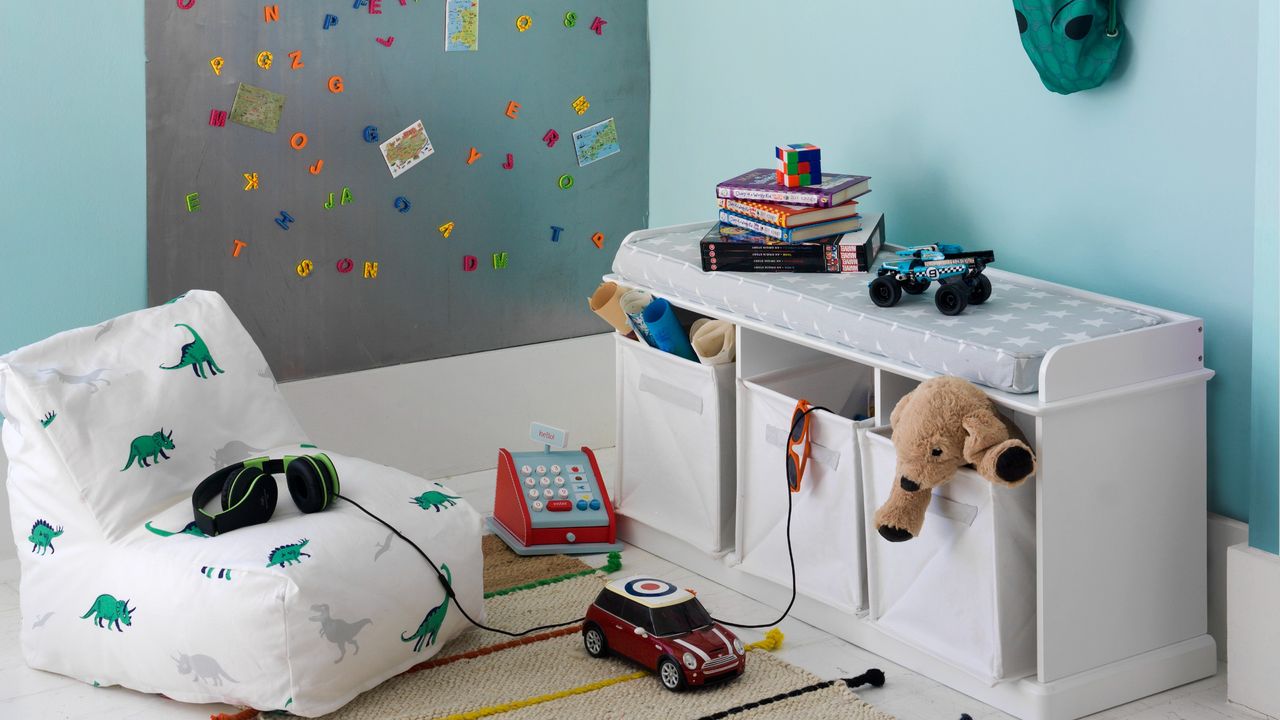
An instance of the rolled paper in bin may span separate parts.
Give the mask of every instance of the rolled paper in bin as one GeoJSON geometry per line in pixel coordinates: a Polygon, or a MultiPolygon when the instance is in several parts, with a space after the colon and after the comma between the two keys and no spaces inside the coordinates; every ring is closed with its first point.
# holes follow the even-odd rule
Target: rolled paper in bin
{"type": "Polygon", "coordinates": [[[620,307],[638,337],[646,342],[649,346],[657,347],[644,319],[644,311],[653,301],[652,295],[642,290],[632,289],[622,294],[619,300],[620,307]]]}
{"type": "Polygon", "coordinates": [[[690,330],[690,338],[691,344],[700,361],[705,365],[720,365],[734,362],[736,355],[736,335],[734,325],[728,321],[703,318],[694,322],[690,330]]]}
{"type": "Polygon", "coordinates": [[[623,292],[614,282],[603,282],[588,299],[589,308],[596,314],[608,323],[619,333],[625,335],[630,333],[631,329],[626,316],[620,305],[619,300],[623,292]]]}
{"type": "Polygon", "coordinates": [[[679,356],[691,361],[697,362],[696,355],[683,328],[675,316],[674,310],[664,298],[656,298],[643,311],[643,319],[655,346],[659,349],[679,356]]]}

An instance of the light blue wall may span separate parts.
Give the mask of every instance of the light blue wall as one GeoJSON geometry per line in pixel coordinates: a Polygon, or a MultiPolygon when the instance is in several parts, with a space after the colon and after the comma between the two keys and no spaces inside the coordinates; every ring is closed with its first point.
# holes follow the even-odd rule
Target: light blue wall
{"type": "Polygon", "coordinates": [[[1280,321],[1280,283],[1276,272],[1280,265],[1280,107],[1280,10],[1275,2],[1264,0],[1260,5],[1259,22],[1255,228],[1252,400],[1252,472],[1253,488],[1249,532],[1251,546],[1274,553],[1280,552],[1280,465],[1277,446],[1280,442],[1278,363],[1280,340],[1276,327],[1280,321]]]}
{"type": "Polygon", "coordinates": [[[865,207],[886,212],[889,239],[899,242],[949,241],[997,249],[999,267],[1200,316],[1206,320],[1206,363],[1219,373],[1210,385],[1210,508],[1242,520],[1249,516],[1250,399],[1257,3],[1249,0],[1206,4],[1197,0],[1127,0],[1121,3],[1130,33],[1118,76],[1101,89],[1064,97],[1044,90],[1020,44],[1009,0],[978,2],[809,0],[803,3],[760,0],[650,0],[652,86],[651,225],[713,219],[714,183],[746,169],[770,165],[775,143],[808,141],[823,146],[823,168],[874,176],[865,207]]]}
{"type": "Polygon", "coordinates": [[[65,0],[7,4],[0,30],[0,257],[0,353],[43,338],[55,332],[92,323],[144,306],[145,298],[145,104],[142,2],[73,2],[65,0]]]}

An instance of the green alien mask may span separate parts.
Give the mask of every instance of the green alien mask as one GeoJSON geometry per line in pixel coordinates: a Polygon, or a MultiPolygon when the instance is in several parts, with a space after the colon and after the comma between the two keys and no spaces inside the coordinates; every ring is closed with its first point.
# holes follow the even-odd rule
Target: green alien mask
{"type": "Polygon", "coordinates": [[[1023,47],[1036,68],[1045,87],[1056,93],[1067,94],[1096,87],[1104,82],[1114,67],[1123,38],[1123,32],[1116,0],[1012,0],[1023,47]]]}

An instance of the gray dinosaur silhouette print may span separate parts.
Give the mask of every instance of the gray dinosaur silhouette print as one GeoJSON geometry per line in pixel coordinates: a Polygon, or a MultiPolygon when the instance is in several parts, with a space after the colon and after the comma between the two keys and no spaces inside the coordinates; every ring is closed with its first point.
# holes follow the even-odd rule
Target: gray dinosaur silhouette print
{"type": "Polygon", "coordinates": [[[40,628],[44,626],[51,616],[55,614],[55,613],[51,611],[45,613],[34,621],[32,625],[32,629],[40,628]]]}
{"type": "Polygon", "coordinates": [[[263,449],[254,447],[237,440],[232,440],[219,449],[215,451],[211,459],[214,465],[214,469],[220,469],[262,453],[263,449]]]}
{"type": "Polygon", "coordinates": [[[104,335],[111,331],[116,320],[117,319],[113,318],[98,325],[99,330],[94,337],[95,342],[99,341],[104,335]]]}
{"type": "Polygon", "coordinates": [[[171,657],[177,664],[177,671],[183,675],[192,675],[193,682],[206,682],[214,686],[223,686],[223,679],[233,683],[239,683],[224,671],[216,660],[206,655],[188,655],[180,653],[177,657],[171,657]]]}
{"type": "Polygon", "coordinates": [[[345,657],[345,647],[348,642],[355,648],[353,655],[358,653],[360,649],[354,638],[365,625],[371,624],[372,620],[367,618],[354,622],[349,622],[331,617],[329,605],[325,604],[311,605],[311,610],[318,613],[309,619],[320,623],[320,636],[337,645],[341,655],[333,664],[341,662],[345,657]]]}
{"type": "Polygon", "coordinates": [[[389,550],[392,538],[395,534],[389,532],[384,541],[376,546],[378,549],[373,558],[375,562],[379,559],[379,557],[389,550]]]}
{"type": "Polygon", "coordinates": [[[86,385],[91,393],[97,393],[99,384],[111,385],[110,381],[102,376],[108,371],[104,368],[96,369],[86,374],[78,375],[65,373],[56,368],[39,369],[39,373],[46,376],[55,376],[61,384],[86,385]]]}

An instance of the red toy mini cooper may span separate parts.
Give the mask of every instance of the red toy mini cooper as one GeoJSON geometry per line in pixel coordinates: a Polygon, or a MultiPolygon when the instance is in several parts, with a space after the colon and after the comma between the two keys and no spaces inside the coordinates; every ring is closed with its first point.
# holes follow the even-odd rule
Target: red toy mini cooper
{"type": "Polygon", "coordinates": [[[714,621],[693,594],[658,579],[643,577],[633,577],[609,582],[587,611],[583,627],[584,645],[590,655],[598,658],[606,656],[610,650],[655,671],[662,685],[672,691],[740,676],[745,669],[745,649],[733,633],[714,621]]]}

